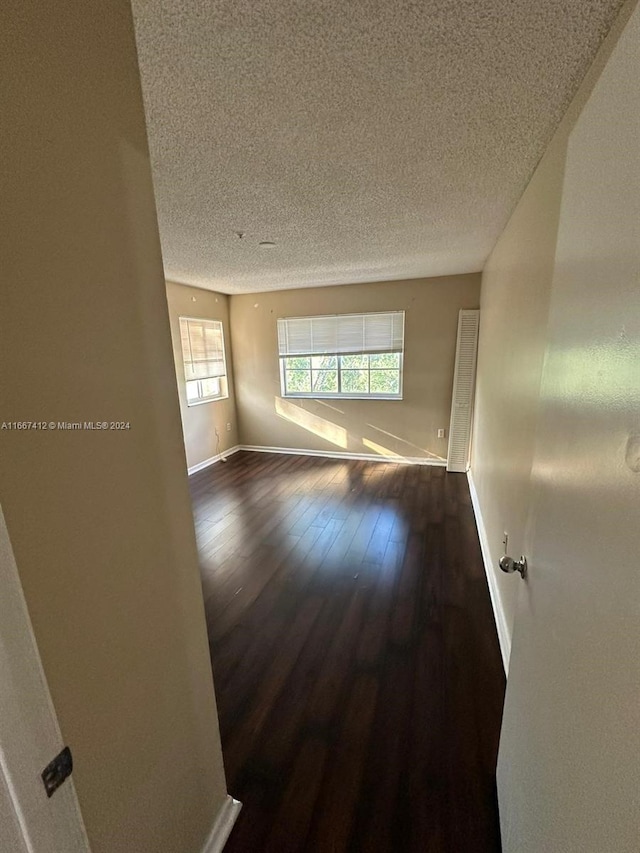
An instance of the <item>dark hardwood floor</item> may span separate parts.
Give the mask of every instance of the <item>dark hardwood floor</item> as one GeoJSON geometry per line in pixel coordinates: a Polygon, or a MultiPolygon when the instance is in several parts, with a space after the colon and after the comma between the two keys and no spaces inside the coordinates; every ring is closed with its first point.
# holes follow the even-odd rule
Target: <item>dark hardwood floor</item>
{"type": "Polygon", "coordinates": [[[291,853],[298,851],[386,853],[494,853],[500,849],[494,777],[505,681],[466,479],[441,468],[242,452],[190,478],[228,788],[245,805],[224,853],[291,853]]]}

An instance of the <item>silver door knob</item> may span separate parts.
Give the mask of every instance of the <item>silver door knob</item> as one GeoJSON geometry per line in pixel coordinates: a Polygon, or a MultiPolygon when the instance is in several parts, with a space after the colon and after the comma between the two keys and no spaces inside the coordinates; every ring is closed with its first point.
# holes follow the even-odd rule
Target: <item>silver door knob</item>
{"type": "Polygon", "coordinates": [[[508,573],[519,572],[523,579],[527,573],[527,561],[525,556],[521,556],[520,560],[516,560],[506,555],[500,559],[499,564],[500,567],[503,572],[508,573]]]}

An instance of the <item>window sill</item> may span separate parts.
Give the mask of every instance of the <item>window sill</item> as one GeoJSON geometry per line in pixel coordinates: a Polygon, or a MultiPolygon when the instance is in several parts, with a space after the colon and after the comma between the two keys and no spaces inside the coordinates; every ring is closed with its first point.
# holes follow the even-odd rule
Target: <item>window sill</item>
{"type": "Polygon", "coordinates": [[[215,402],[221,401],[229,398],[228,394],[220,396],[212,397],[200,400],[187,401],[187,406],[192,407],[215,402]]]}
{"type": "Polygon", "coordinates": [[[357,400],[380,401],[403,401],[403,396],[375,395],[370,394],[366,395],[328,394],[281,394],[282,399],[296,399],[319,400],[357,400]]]}

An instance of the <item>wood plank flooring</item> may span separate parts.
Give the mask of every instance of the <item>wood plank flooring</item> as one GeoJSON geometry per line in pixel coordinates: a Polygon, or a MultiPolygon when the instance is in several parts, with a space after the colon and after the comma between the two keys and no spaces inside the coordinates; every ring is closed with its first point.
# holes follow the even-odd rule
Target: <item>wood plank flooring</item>
{"type": "Polygon", "coordinates": [[[229,792],[245,804],[224,853],[496,853],[500,848],[494,777],[505,681],[466,479],[441,468],[242,452],[190,478],[211,652],[229,792]]]}

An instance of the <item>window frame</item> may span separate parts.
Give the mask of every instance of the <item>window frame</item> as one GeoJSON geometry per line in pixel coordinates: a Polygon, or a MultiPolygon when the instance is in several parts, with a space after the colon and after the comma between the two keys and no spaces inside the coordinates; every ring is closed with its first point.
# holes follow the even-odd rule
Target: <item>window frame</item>
{"type": "MultiPolygon", "coordinates": [[[[405,312],[361,312],[357,315],[368,316],[376,314],[402,313],[402,349],[382,352],[367,351],[363,352],[335,352],[283,355],[278,351],[281,396],[285,399],[333,399],[402,401],[404,397],[404,338],[405,312]],[[309,360],[309,368],[293,368],[302,371],[308,371],[312,387],[314,371],[325,370],[337,373],[338,390],[326,392],[312,390],[308,392],[289,391],[287,387],[287,361],[294,359],[304,358],[309,360]],[[370,387],[372,370],[387,371],[398,375],[398,392],[346,392],[342,390],[344,372],[351,371],[356,372],[367,371],[369,389],[370,387]],[[398,368],[371,368],[370,357],[393,354],[398,356],[398,368]],[[341,359],[362,355],[367,358],[367,366],[360,368],[343,368],[341,359]],[[313,368],[313,358],[336,358],[336,367],[326,368],[313,368]]],[[[312,317],[278,318],[282,320],[316,319],[312,317]]],[[[348,314],[342,315],[323,315],[329,317],[353,316],[348,314]]]]}
{"type": "Polygon", "coordinates": [[[179,334],[183,373],[185,384],[185,398],[188,408],[220,401],[229,398],[229,386],[224,328],[224,322],[215,318],[196,317],[180,315],[178,319],[179,334]],[[222,345],[222,360],[224,371],[223,375],[192,378],[187,378],[182,338],[182,321],[213,325],[218,326],[222,345]],[[221,394],[202,397],[190,400],[187,391],[187,386],[191,383],[197,383],[200,390],[201,383],[212,379],[218,379],[220,383],[221,394]]]}
{"type": "Polygon", "coordinates": [[[280,374],[281,396],[287,399],[301,398],[306,399],[322,399],[383,400],[394,401],[403,400],[403,353],[396,353],[399,357],[399,364],[397,368],[371,368],[369,363],[367,367],[359,368],[343,368],[341,364],[341,358],[357,355],[369,356],[383,355],[388,353],[351,353],[347,354],[326,354],[337,359],[337,366],[333,368],[315,368],[311,365],[307,368],[295,368],[301,371],[307,371],[312,375],[319,370],[325,370],[337,373],[338,383],[338,390],[334,392],[324,392],[316,391],[304,392],[288,391],[286,376],[287,371],[285,362],[290,358],[312,358],[318,356],[280,356],[280,374]],[[398,374],[399,384],[399,392],[395,394],[387,392],[378,393],[372,392],[342,392],[342,373],[347,372],[361,372],[366,371],[369,375],[369,388],[371,370],[375,370],[398,374]]]}

